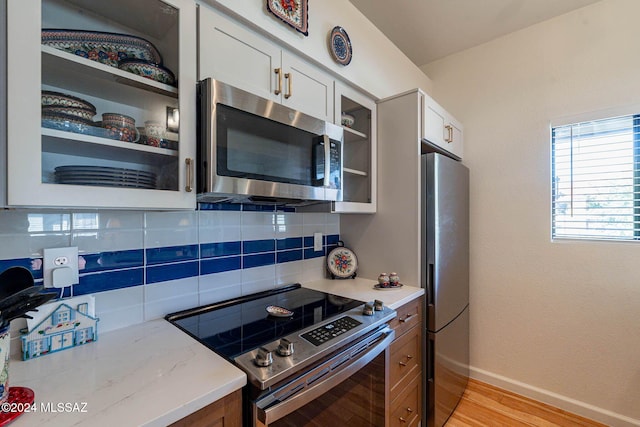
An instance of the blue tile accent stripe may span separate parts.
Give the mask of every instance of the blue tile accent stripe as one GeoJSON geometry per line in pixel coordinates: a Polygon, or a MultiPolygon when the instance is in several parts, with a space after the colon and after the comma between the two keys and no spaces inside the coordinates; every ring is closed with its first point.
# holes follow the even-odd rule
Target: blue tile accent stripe
{"type": "Polygon", "coordinates": [[[202,260],[200,262],[200,274],[203,275],[228,271],[237,270],[241,269],[241,265],[242,259],[240,256],[232,256],[234,257],[217,258],[202,260]]]}
{"type": "MultiPolygon", "coordinates": [[[[206,243],[189,245],[104,252],[80,255],[85,260],[84,267],[80,272],[80,283],[73,287],[73,295],[81,295],[192,277],[196,276],[311,259],[325,256],[336,244],[339,239],[339,234],[325,236],[323,250],[313,251],[313,236],[290,237],[286,238],[206,243]]],[[[21,266],[30,270],[37,282],[42,282],[41,258],[17,258],[13,259],[0,260],[0,272],[12,266],[21,266]]],[[[70,288],[62,289],[64,296],[70,296],[70,288]]]]}
{"type": "Polygon", "coordinates": [[[270,253],[265,253],[254,255],[246,255],[242,257],[242,269],[270,265],[275,264],[275,252],[268,252],[270,253]]]}
{"type": "Polygon", "coordinates": [[[148,265],[160,264],[173,262],[193,260],[197,260],[199,256],[199,252],[198,245],[186,245],[182,246],[176,246],[147,249],[146,254],[147,258],[146,263],[148,265]]]}
{"type": "Polygon", "coordinates": [[[277,250],[300,249],[303,247],[303,237],[294,237],[296,238],[291,238],[277,239],[277,250]]]}
{"type": "Polygon", "coordinates": [[[80,284],[73,286],[73,295],[81,295],[112,290],[141,285],[144,283],[143,278],[144,272],[144,268],[129,269],[96,273],[92,274],[80,275],[80,284]]]}
{"type": "Polygon", "coordinates": [[[105,252],[94,254],[85,254],[81,255],[85,262],[85,268],[81,271],[84,273],[89,273],[110,270],[138,267],[144,266],[144,251],[141,249],[137,250],[133,250],[109,252],[105,252]]]}
{"type": "Polygon", "coordinates": [[[242,242],[242,253],[245,254],[259,253],[268,252],[273,252],[275,249],[275,239],[267,239],[265,240],[260,240],[246,241],[242,242]]]}
{"type": "Polygon", "coordinates": [[[238,241],[232,242],[226,242],[214,243],[200,244],[201,258],[207,258],[237,255],[241,254],[242,242],[238,241]]]}
{"type": "Polygon", "coordinates": [[[199,261],[194,261],[190,262],[171,264],[167,264],[147,267],[146,272],[146,283],[148,284],[199,276],[199,261]]]}

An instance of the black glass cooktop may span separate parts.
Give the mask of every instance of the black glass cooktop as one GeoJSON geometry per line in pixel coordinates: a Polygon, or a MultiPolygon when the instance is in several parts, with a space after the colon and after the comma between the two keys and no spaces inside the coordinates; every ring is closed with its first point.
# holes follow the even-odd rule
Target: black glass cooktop
{"type": "Polygon", "coordinates": [[[166,319],[186,332],[219,354],[230,359],[279,338],[310,326],[363,304],[363,302],[301,287],[297,284],[284,288],[252,295],[166,315],[166,319]],[[269,314],[265,308],[271,305],[282,307],[294,313],[291,317],[275,317],[269,314]]]}

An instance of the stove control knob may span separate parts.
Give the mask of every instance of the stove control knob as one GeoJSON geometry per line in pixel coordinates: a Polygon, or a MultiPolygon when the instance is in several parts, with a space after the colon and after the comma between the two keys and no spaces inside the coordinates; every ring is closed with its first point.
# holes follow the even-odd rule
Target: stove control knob
{"type": "Polygon", "coordinates": [[[363,315],[372,316],[374,315],[374,308],[373,304],[369,303],[364,304],[363,315]]]}
{"type": "Polygon", "coordinates": [[[379,300],[375,300],[374,303],[374,307],[375,311],[382,311],[384,308],[384,304],[383,302],[379,300]]]}
{"type": "Polygon", "coordinates": [[[258,348],[258,352],[255,359],[254,358],[254,362],[257,366],[264,367],[270,366],[273,362],[273,357],[272,352],[263,347],[259,347],[261,348],[258,348]]]}
{"type": "Polygon", "coordinates": [[[277,351],[280,356],[286,357],[291,356],[294,352],[294,343],[285,338],[281,338],[277,351]]]}

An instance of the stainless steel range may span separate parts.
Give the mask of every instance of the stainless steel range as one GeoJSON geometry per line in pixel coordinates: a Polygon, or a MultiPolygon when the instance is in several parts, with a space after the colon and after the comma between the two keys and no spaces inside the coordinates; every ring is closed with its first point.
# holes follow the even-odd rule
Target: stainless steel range
{"type": "Polygon", "coordinates": [[[386,397],[384,353],[394,338],[394,333],[387,324],[397,313],[380,302],[366,303],[304,288],[297,284],[282,288],[171,314],[166,319],[236,365],[247,373],[249,383],[243,391],[244,426],[325,426],[337,420],[349,421],[348,425],[376,426],[383,425],[386,397]]]}

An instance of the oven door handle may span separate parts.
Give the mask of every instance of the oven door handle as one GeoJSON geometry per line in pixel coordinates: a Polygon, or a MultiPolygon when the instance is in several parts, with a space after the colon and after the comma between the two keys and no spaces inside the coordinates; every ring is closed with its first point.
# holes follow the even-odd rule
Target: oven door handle
{"type": "Polygon", "coordinates": [[[265,409],[260,407],[260,400],[254,404],[255,414],[260,422],[267,426],[291,413],[317,398],[341,383],[369,363],[389,347],[395,336],[394,330],[387,328],[380,332],[381,337],[376,344],[354,357],[338,371],[319,381],[297,393],[278,403],[265,409]]]}

